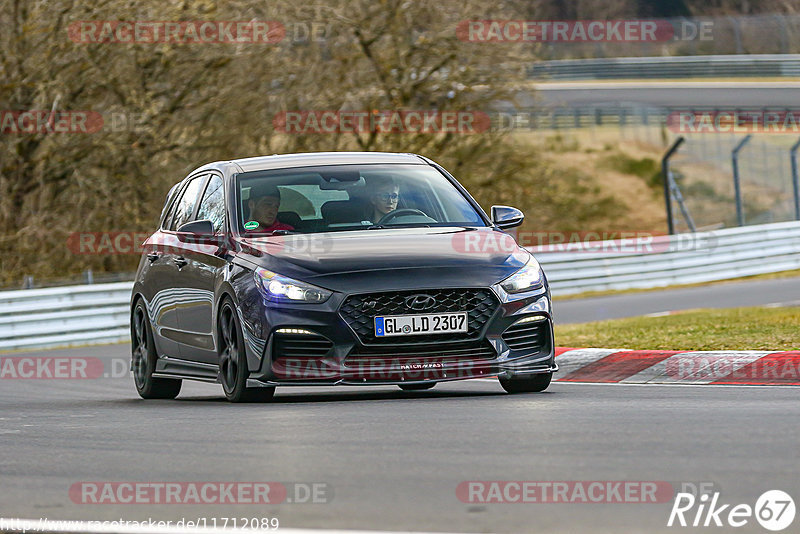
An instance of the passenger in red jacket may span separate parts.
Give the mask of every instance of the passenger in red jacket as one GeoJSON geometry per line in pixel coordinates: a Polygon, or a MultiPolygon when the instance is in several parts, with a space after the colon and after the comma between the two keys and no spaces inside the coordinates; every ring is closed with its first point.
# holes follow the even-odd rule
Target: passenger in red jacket
{"type": "Polygon", "coordinates": [[[248,205],[250,213],[249,220],[245,223],[246,233],[270,233],[279,230],[294,230],[293,226],[279,222],[277,216],[280,205],[280,192],[277,187],[265,184],[251,187],[248,205]],[[257,222],[257,226],[253,224],[257,222]]]}

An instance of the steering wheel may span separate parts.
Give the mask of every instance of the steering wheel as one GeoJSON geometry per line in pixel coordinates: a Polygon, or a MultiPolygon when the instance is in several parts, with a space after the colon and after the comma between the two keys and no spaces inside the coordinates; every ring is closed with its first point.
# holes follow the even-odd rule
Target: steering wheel
{"type": "Polygon", "coordinates": [[[398,217],[406,215],[419,215],[428,218],[428,216],[423,212],[419,210],[415,209],[403,208],[405,209],[401,209],[395,210],[383,216],[376,224],[382,225],[398,217]]]}

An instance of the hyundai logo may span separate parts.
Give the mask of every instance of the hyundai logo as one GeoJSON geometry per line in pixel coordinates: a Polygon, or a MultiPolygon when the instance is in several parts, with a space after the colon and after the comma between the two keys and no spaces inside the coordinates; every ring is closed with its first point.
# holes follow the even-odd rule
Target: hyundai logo
{"type": "Polygon", "coordinates": [[[418,311],[425,310],[431,308],[436,305],[436,300],[433,296],[425,294],[417,294],[408,297],[405,301],[406,306],[410,309],[418,311]]]}

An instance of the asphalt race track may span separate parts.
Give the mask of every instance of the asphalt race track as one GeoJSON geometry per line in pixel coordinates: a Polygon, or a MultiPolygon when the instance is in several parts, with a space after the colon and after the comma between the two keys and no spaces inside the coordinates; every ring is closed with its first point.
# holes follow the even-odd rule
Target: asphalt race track
{"type": "MultiPolygon", "coordinates": [[[[443,384],[428,392],[406,393],[392,387],[346,388],[279,388],[273,403],[258,405],[231,405],[225,402],[219,385],[187,383],[176,401],[140,401],[130,376],[77,380],[0,380],[0,469],[3,491],[0,495],[0,517],[131,520],[230,517],[279,517],[281,527],[345,528],[485,532],[643,532],[684,530],[665,527],[673,501],[654,503],[469,504],[458,500],[455,489],[463,481],[666,481],[677,491],[683,483],[712,483],[724,503],[754,503],[765,490],[780,489],[800,497],[800,408],[796,389],[779,387],[677,386],[633,386],[554,383],[546,393],[508,396],[493,379],[443,384]],[[321,483],[332,497],[328,503],[264,505],[75,504],[68,493],[73,484],[84,481],[106,482],[243,481],[321,483]]],[[[126,363],[129,347],[122,344],[40,352],[27,355],[101,357],[109,373],[126,363]]],[[[753,519],[743,531],[763,531],[753,519]]]]}
{"type": "MultiPolygon", "coordinates": [[[[555,300],[553,305],[556,323],[576,323],[653,314],[662,314],[674,311],[704,308],[722,308],[760,306],[800,306],[800,277],[779,279],[767,279],[724,283],[704,286],[669,289],[566,300],[555,300]]],[[[558,295],[555,291],[553,296],[557,299],[558,295]]]]}

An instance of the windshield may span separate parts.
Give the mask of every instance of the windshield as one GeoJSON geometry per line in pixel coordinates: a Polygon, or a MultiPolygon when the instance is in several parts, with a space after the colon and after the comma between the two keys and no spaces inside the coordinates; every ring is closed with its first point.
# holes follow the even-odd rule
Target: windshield
{"type": "Polygon", "coordinates": [[[488,226],[483,217],[450,181],[433,167],[426,165],[336,165],[242,173],[237,176],[237,198],[238,224],[240,232],[252,234],[264,234],[296,232],[309,233],[416,226],[488,226]]]}

